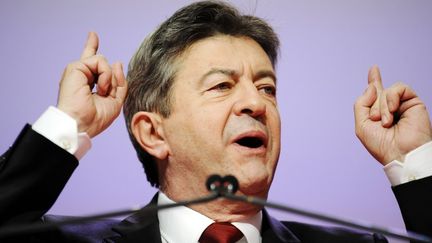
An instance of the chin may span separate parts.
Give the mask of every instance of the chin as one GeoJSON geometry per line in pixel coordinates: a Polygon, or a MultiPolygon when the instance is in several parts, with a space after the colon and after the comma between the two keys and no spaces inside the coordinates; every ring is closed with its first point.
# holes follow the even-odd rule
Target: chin
{"type": "Polygon", "coordinates": [[[271,182],[272,180],[271,175],[262,172],[258,174],[248,174],[246,178],[244,175],[241,177],[237,177],[239,181],[240,186],[239,191],[242,194],[249,196],[254,196],[262,198],[267,198],[268,192],[270,188],[271,182]]]}

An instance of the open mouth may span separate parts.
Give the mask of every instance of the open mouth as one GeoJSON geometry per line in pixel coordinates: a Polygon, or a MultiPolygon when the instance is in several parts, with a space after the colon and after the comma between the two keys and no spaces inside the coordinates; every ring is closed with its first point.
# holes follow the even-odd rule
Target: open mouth
{"type": "Polygon", "coordinates": [[[244,146],[250,148],[258,148],[264,145],[264,140],[258,137],[244,137],[236,141],[236,143],[242,146],[244,146]]]}

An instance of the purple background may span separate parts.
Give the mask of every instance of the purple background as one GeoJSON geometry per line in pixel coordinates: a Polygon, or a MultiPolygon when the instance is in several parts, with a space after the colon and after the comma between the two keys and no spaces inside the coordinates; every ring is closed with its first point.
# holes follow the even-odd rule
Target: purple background
{"type": "MultiPolygon", "coordinates": [[[[414,88],[428,107],[432,107],[432,27],[432,1],[422,1],[325,1],[282,1],[233,1],[243,12],[259,16],[269,21],[279,34],[282,43],[281,56],[278,68],[278,96],[282,122],[282,152],[276,176],[270,194],[269,200],[342,217],[368,221],[381,225],[403,228],[403,223],[388,182],[380,166],[361,145],[354,134],[353,103],[366,87],[368,67],[377,63],[381,68],[385,86],[402,80],[414,88]]],[[[119,60],[126,64],[144,37],[177,9],[191,1],[35,1],[0,1],[0,42],[1,86],[0,91],[1,133],[0,150],[7,150],[26,121],[32,123],[50,105],[55,105],[59,78],[65,65],[78,59],[88,31],[96,31],[100,37],[100,52],[112,62],[119,60]]],[[[123,117],[120,117],[107,131],[93,140],[93,148],[84,158],[50,213],[70,215],[83,215],[145,204],[155,192],[148,184],[127,136],[123,117]]],[[[279,218],[312,222],[307,219],[288,214],[273,212],[279,218]]]]}

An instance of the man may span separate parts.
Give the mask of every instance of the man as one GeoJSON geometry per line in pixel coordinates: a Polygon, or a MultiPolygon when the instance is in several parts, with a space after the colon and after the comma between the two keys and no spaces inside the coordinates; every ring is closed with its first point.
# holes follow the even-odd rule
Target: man
{"type": "MultiPolygon", "coordinates": [[[[239,15],[233,7],[217,2],[198,2],[190,5],[178,11],[146,39],[130,62],[127,84],[120,63],[110,67],[104,57],[97,54],[98,38],[94,33],[90,33],[81,59],[67,67],[61,81],[57,108],[51,108],[31,127],[25,129],[9,152],[4,157],[0,174],[0,216],[2,226],[37,221],[52,205],[89,144],[88,137],[92,138],[107,128],[118,115],[124,100],[124,110],[129,133],[151,184],[161,189],[152,202],[161,204],[199,197],[209,194],[204,185],[209,174],[234,175],[239,179],[239,194],[266,198],[272,181],[280,150],[280,122],[276,99],[276,79],[275,68],[279,43],[276,34],[265,22],[255,17],[239,15]],[[52,125],[65,125],[64,129],[52,129],[52,125]],[[92,93],[93,85],[97,85],[97,93],[92,93]],[[33,159],[38,161],[36,168],[33,159]]],[[[432,130],[425,106],[410,88],[402,84],[397,84],[388,89],[383,89],[378,67],[370,69],[368,88],[355,104],[356,133],[365,146],[378,161],[387,166],[408,229],[430,235],[432,213],[427,206],[432,200],[427,194],[432,182],[430,167],[432,130]],[[403,174],[404,167],[411,167],[417,163],[418,179],[408,183],[403,174]]],[[[60,240],[134,242],[140,241],[159,242],[206,242],[208,229],[220,222],[231,230],[241,232],[235,241],[249,242],[387,242],[380,234],[370,235],[337,228],[326,228],[293,222],[280,222],[272,218],[262,208],[245,203],[218,200],[214,202],[158,212],[154,215],[132,215],[111,230],[114,221],[103,221],[88,225],[62,228],[58,231],[40,235],[24,236],[39,240],[56,241],[60,240]]]]}

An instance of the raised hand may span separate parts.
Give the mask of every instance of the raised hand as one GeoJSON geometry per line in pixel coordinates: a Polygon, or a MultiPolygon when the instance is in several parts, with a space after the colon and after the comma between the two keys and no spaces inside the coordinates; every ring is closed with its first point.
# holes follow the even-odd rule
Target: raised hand
{"type": "Polygon", "coordinates": [[[81,56],[80,60],[72,63],[67,66],[60,82],[60,87],[57,105],[59,109],[65,112],[77,121],[79,132],[85,132],[92,138],[107,128],[115,119],[119,115],[123,103],[127,93],[127,83],[123,73],[123,68],[121,63],[114,63],[111,67],[105,58],[97,53],[99,42],[97,34],[93,32],[90,32],[84,49],[81,56]],[[91,92],[95,86],[97,91],[91,92]]]}
{"type": "Polygon", "coordinates": [[[368,89],[357,100],[354,107],[356,135],[367,149],[381,164],[385,165],[396,159],[402,162],[407,153],[424,144],[432,140],[432,130],[429,116],[424,104],[410,87],[402,83],[397,83],[387,89],[383,89],[381,77],[378,67],[374,66],[369,70],[368,81],[368,89]]]}

